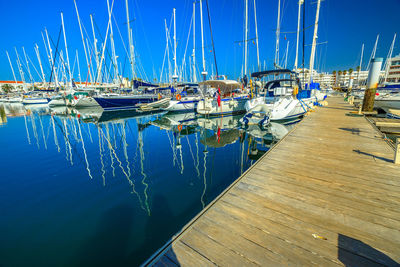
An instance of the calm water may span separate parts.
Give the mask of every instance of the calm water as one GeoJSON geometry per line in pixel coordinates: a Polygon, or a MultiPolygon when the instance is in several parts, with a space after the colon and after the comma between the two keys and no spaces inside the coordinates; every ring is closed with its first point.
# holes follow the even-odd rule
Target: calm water
{"type": "Polygon", "coordinates": [[[20,265],[29,266],[72,266],[103,265],[110,266],[139,265],[166,242],[211,201],[236,179],[292,127],[273,123],[268,130],[262,130],[256,125],[246,130],[237,128],[238,117],[227,117],[210,119],[196,118],[194,114],[140,114],[132,112],[104,113],[94,110],[75,111],[64,108],[51,110],[44,106],[23,107],[17,104],[0,106],[0,159],[1,165],[0,186],[0,266],[20,265]]]}

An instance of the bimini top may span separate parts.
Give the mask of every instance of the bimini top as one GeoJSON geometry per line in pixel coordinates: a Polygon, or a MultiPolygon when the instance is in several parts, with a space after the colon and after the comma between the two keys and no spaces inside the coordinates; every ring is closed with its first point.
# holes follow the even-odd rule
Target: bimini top
{"type": "Polygon", "coordinates": [[[207,85],[216,88],[220,88],[221,92],[224,93],[230,92],[236,89],[241,88],[241,86],[237,81],[233,80],[209,80],[207,81],[201,82],[198,84],[203,85],[207,85]]]}
{"type": "Polygon", "coordinates": [[[275,70],[270,70],[258,72],[255,72],[251,74],[251,77],[255,78],[259,78],[270,75],[279,74],[296,74],[296,73],[288,69],[277,69],[275,70]]]}

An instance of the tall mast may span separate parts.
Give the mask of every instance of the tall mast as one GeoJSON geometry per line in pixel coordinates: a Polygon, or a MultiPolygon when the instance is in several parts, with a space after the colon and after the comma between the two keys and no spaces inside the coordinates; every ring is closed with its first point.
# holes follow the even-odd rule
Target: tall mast
{"type": "Polygon", "coordinates": [[[275,59],[274,63],[276,67],[279,66],[279,47],[280,29],[280,0],[278,0],[278,10],[277,21],[276,38],[276,44],[275,55],[275,59]]]}
{"type": "Polygon", "coordinates": [[[36,43],[34,48],[36,53],[36,54],[39,64],[42,76],[43,83],[45,83],[45,75],[43,69],[43,67],[41,61],[39,50],[39,48],[37,44],[36,43]]]}
{"type": "Polygon", "coordinates": [[[200,0],[200,14],[201,26],[201,30],[202,48],[202,62],[203,68],[202,73],[203,79],[205,82],[207,74],[207,73],[205,65],[205,61],[204,46],[204,40],[203,17],[203,13],[202,4],[202,0],[200,0]]]}
{"type": "MultiPolygon", "coordinates": [[[[105,39],[103,45],[102,52],[100,60],[100,67],[98,68],[98,72],[96,78],[96,82],[97,82],[101,81],[99,79],[101,72],[103,62],[104,58],[105,49],[107,41],[109,29],[110,29],[110,25],[112,21],[111,20],[112,16],[111,18],[113,8],[114,0],[113,0],[111,8],[111,11],[109,13],[109,19],[107,27],[105,39]]],[[[107,1],[108,3],[108,0],[107,1]]]]}
{"type": "Polygon", "coordinates": [[[298,68],[298,52],[299,40],[300,26],[301,10],[301,5],[302,5],[304,0],[299,0],[298,5],[298,18],[297,33],[296,50],[295,64],[294,67],[296,71],[298,68]]]}
{"type": "Polygon", "coordinates": [[[361,55],[360,59],[359,70],[357,74],[357,78],[358,84],[359,86],[360,84],[359,76],[362,68],[363,55],[364,51],[364,44],[362,44],[361,55]]]}
{"type": "MultiPolygon", "coordinates": [[[[45,31],[48,45],[49,53],[50,57],[49,55],[50,66],[51,68],[55,68],[55,64],[53,59],[51,46],[50,43],[48,32],[46,28],[45,27],[45,31]]],[[[55,85],[57,88],[58,84],[58,79],[57,75],[54,76],[55,81],[55,85]]],[[[51,82],[50,80],[49,82],[51,82]]]]}
{"type": "Polygon", "coordinates": [[[206,4],[207,10],[208,19],[210,31],[212,46],[212,48],[214,59],[216,74],[217,79],[219,75],[218,70],[217,62],[216,57],[216,53],[213,38],[213,34],[211,20],[210,12],[209,7],[208,0],[206,0],[206,4]]]}
{"type": "MultiPolygon", "coordinates": [[[[112,57],[114,68],[114,73],[115,73],[113,81],[114,81],[115,84],[119,79],[119,76],[117,59],[115,51],[115,46],[113,36],[113,32],[112,21],[110,24],[110,40],[112,53],[112,57]]],[[[111,16],[110,6],[109,5],[109,1],[107,0],[107,4],[109,16],[111,16]]]]}
{"type": "Polygon", "coordinates": [[[173,56],[174,64],[174,75],[172,77],[173,81],[176,82],[178,77],[177,74],[177,67],[176,46],[176,10],[177,9],[173,8],[173,14],[174,30],[174,34],[173,38],[174,44],[174,58],[173,56]]]}
{"type": "Polygon", "coordinates": [[[71,74],[70,62],[69,60],[68,49],[66,35],[64,23],[63,14],[61,11],[61,19],[63,31],[64,40],[65,48],[66,57],[67,61],[69,77],[69,80],[72,81],[72,77],[73,78],[71,74]]]}
{"type": "Polygon", "coordinates": [[[284,64],[286,70],[287,66],[287,63],[288,55],[289,41],[287,41],[286,51],[285,58],[285,66],[284,64]]]}
{"type": "Polygon", "coordinates": [[[81,84],[81,74],[80,69],[79,58],[78,51],[76,48],[76,55],[77,61],[78,71],[78,75],[79,81],[81,84]]]}
{"type": "MultiPolygon", "coordinates": [[[[127,28],[129,40],[130,61],[131,67],[132,79],[136,78],[135,77],[134,62],[134,54],[133,39],[132,32],[130,27],[129,10],[128,4],[128,0],[125,0],[126,6],[127,25],[127,28]]],[[[133,87],[133,84],[132,85],[133,87]]]]}
{"type": "Polygon", "coordinates": [[[93,35],[93,39],[95,54],[95,59],[97,70],[99,67],[99,62],[97,46],[97,40],[95,34],[93,19],[93,17],[91,13],[90,15],[91,23],[93,35]]]}
{"type": "Polygon", "coordinates": [[[8,59],[12,72],[15,83],[17,86],[17,82],[13,67],[11,61],[8,51],[6,51],[6,52],[8,59]]]}
{"type": "Polygon", "coordinates": [[[257,19],[256,4],[256,0],[254,0],[254,10],[255,26],[256,42],[257,57],[257,61],[258,71],[260,71],[260,64],[259,53],[259,49],[258,32],[257,19]]]}
{"type": "Polygon", "coordinates": [[[19,55],[17,51],[16,47],[14,47],[15,49],[16,54],[17,58],[17,63],[21,79],[25,84],[25,79],[24,74],[20,60],[19,55]]]}
{"type": "Polygon", "coordinates": [[[27,66],[27,68],[29,76],[30,81],[32,84],[33,87],[33,78],[30,71],[28,59],[26,55],[26,53],[24,47],[22,47],[22,48],[24,55],[27,66]]]}
{"type": "Polygon", "coordinates": [[[93,83],[93,78],[90,71],[90,67],[89,58],[88,58],[86,46],[84,37],[81,24],[80,18],[77,6],[76,1],[74,0],[75,7],[78,20],[79,27],[80,29],[81,37],[85,54],[86,62],[87,63],[87,67],[89,74],[91,82],[93,83]]]}
{"type": "Polygon", "coordinates": [[[396,37],[396,33],[395,32],[394,36],[391,46],[389,50],[387,58],[385,64],[385,73],[384,82],[388,81],[387,80],[387,78],[389,70],[390,65],[389,61],[391,61],[392,54],[394,47],[396,37]]]}
{"type": "Polygon", "coordinates": [[[319,16],[320,6],[321,0],[318,0],[317,5],[316,17],[315,22],[313,40],[311,53],[310,60],[310,84],[312,80],[312,79],[314,64],[315,59],[316,41],[318,37],[317,36],[318,28],[319,16]]]}
{"type": "Polygon", "coordinates": [[[196,68],[195,51],[195,46],[196,42],[195,35],[195,20],[196,22],[195,16],[196,12],[195,11],[195,6],[196,2],[194,0],[193,5],[193,42],[192,59],[192,66],[193,78],[192,78],[194,83],[198,82],[197,81],[196,74],[196,68]]]}
{"type": "Polygon", "coordinates": [[[367,66],[367,70],[369,71],[370,65],[371,60],[374,58],[375,58],[375,57],[377,46],[379,39],[379,35],[378,33],[374,47],[372,52],[367,66]]]}
{"type": "Polygon", "coordinates": [[[244,39],[245,44],[244,49],[245,49],[244,54],[244,75],[247,75],[247,48],[248,28],[248,0],[245,0],[245,41],[244,39]]]}

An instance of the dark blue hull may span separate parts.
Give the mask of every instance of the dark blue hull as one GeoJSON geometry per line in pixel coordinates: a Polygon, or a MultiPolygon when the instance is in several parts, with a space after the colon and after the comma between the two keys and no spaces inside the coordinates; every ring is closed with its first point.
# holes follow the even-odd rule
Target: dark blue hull
{"type": "Polygon", "coordinates": [[[138,104],[144,104],[153,102],[158,100],[158,99],[157,95],[153,95],[145,96],[139,95],[137,96],[131,96],[109,97],[94,97],[94,98],[99,105],[105,110],[117,110],[130,109],[134,109],[138,108],[138,104]]]}

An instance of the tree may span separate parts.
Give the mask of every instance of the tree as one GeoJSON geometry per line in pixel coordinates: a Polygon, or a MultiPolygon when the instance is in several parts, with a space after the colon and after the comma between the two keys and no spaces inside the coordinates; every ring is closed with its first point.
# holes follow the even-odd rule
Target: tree
{"type": "Polygon", "coordinates": [[[14,87],[8,84],[4,84],[3,86],[2,84],[2,89],[4,92],[5,93],[9,93],[13,88],[14,87]]]}

